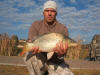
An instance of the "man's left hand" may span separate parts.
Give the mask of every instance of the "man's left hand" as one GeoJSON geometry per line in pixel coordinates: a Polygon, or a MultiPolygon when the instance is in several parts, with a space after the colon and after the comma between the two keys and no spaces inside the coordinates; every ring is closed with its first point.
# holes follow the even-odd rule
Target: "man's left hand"
{"type": "Polygon", "coordinates": [[[57,43],[56,47],[54,48],[54,52],[57,53],[58,56],[60,56],[64,55],[67,51],[68,47],[68,43],[66,41],[64,44],[62,40],[61,42],[57,43]]]}

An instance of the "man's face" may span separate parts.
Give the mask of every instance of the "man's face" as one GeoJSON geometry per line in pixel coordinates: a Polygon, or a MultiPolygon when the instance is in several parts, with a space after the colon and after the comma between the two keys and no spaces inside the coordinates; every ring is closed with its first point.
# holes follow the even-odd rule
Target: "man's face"
{"type": "Polygon", "coordinates": [[[43,13],[44,15],[44,19],[45,21],[51,23],[49,22],[53,22],[56,18],[57,12],[52,8],[49,8],[45,9],[43,13]]]}

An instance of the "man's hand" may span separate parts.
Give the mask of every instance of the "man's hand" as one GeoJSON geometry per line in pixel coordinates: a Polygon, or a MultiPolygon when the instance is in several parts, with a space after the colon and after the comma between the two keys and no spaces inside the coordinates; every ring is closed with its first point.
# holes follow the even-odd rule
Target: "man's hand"
{"type": "Polygon", "coordinates": [[[40,47],[33,47],[32,50],[32,54],[36,54],[41,52],[42,51],[38,48],[40,47]]]}
{"type": "MultiPolygon", "coordinates": [[[[34,47],[31,49],[32,53],[32,54],[36,54],[41,52],[42,51],[38,48],[40,47],[34,47]]],[[[28,42],[32,42],[32,40],[28,40],[28,42]]]]}
{"type": "Polygon", "coordinates": [[[58,43],[57,44],[55,48],[54,47],[54,52],[57,53],[58,56],[61,56],[67,52],[68,47],[68,43],[67,42],[63,43],[62,41],[58,43]]]}

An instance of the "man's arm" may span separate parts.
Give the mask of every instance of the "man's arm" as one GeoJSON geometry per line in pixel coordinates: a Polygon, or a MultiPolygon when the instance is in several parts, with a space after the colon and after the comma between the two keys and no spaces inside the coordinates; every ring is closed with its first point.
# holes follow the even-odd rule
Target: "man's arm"
{"type": "Polygon", "coordinates": [[[39,26],[37,22],[36,22],[32,23],[32,24],[29,29],[28,38],[28,40],[34,40],[36,36],[37,38],[38,34],[38,30],[39,26]]]}
{"type": "Polygon", "coordinates": [[[65,25],[63,31],[65,36],[69,36],[68,29],[65,25]]]}
{"type": "MultiPolygon", "coordinates": [[[[64,55],[67,51],[68,47],[68,43],[66,41],[65,45],[62,41],[58,43],[54,49],[54,52],[57,53],[58,56],[60,56],[64,55]]],[[[66,36],[68,37],[69,36],[67,27],[66,26],[62,26],[62,31],[63,29],[62,33],[66,36]]]]}
{"type": "MultiPolygon", "coordinates": [[[[36,40],[36,38],[38,35],[38,30],[39,26],[38,22],[33,22],[35,23],[32,23],[31,27],[29,29],[28,37],[28,41],[26,42],[32,42],[35,38],[36,40]]],[[[33,54],[40,53],[42,51],[38,48],[40,47],[33,47],[32,49],[33,51],[32,52],[33,54]]]]}

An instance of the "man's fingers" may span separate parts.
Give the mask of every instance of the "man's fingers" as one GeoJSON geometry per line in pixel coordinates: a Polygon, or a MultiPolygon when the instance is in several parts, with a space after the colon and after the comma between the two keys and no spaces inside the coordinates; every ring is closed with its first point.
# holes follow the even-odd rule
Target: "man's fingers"
{"type": "Polygon", "coordinates": [[[57,51],[58,53],[59,45],[61,44],[57,43],[55,49],[54,47],[54,51],[57,51]]]}
{"type": "Polygon", "coordinates": [[[64,54],[66,52],[68,47],[68,43],[66,42],[63,47],[64,47],[64,54]]]}
{"type": "Polygon", "coordinates": [[[66,47],[67,49],[66,45],[67,44],[62,42],[64,41],[61,41],[60,44],[60,54],[64,54],[66,51],[66,47]]]}
{"type": "Polygon", "coordinates": [[[36,47],[31,48],[33,49],[33,54],[40,53],[42,51],[38,49],[40,48],[38,46],[36,47]]]}
{"type": "Polygon", "coordinates": [[[36,48],[35,52],[38,53],[40,53],[42,51],[38,48],[40,47],[36,47],[36,48]]]}
{"type": "Polygon", "coordinates": [[[38,49],[37,53],[39,53],[43,50],[38,49]]]}
{"type": "Polygon", "coordinates": [[[55,53],[58,53],[58,48],[56,47],[53,49],[55,53]]]}
{"type": "Polygon", "coordinates": [[[63,45],[64,47],[63,42],[62,40],[60,43],[60,49],[63,50],[64,49],[63,45]]]}
{"type": "Polygon", "coordinates": [[[62,55],[66,53],[67,52],[68,44],[66,41],[65,44],[62,40],[61,42],[57,43],[56,47],[54,48],[54,52],[62,55]]]}

